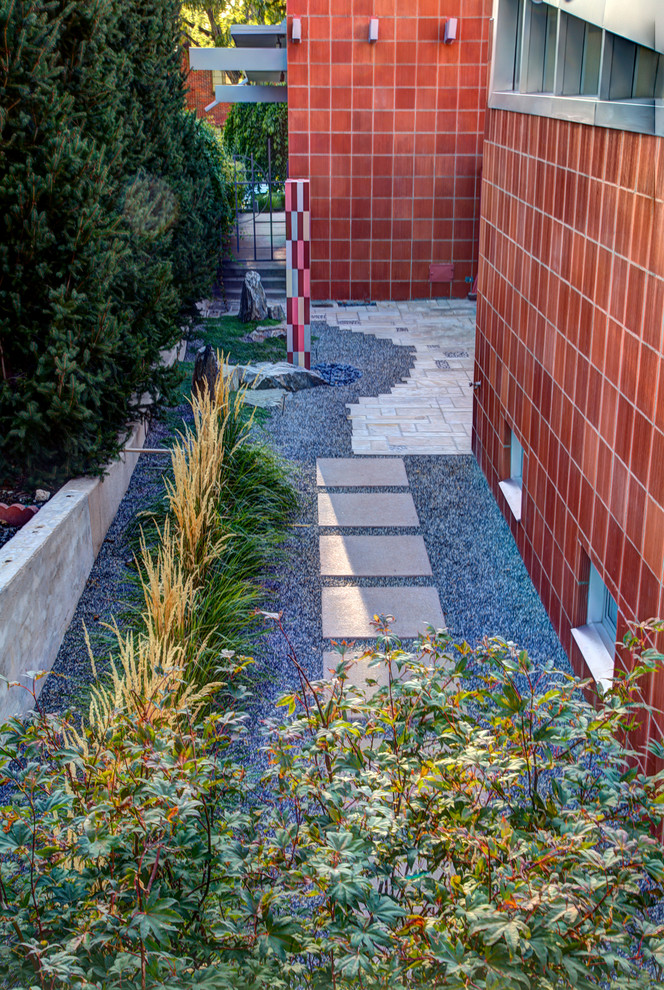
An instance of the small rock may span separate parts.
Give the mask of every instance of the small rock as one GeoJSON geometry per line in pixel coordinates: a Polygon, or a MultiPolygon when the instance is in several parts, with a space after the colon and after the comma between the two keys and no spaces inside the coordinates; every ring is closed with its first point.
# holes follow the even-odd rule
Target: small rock
{"type": "Polygon", "coordinates": [[[199,350],[196,355],[195,363],[192,381],[192,394],[195,394],[205,387],[211,394],[214,390],[219,373],[219,366],[214,349],[209,344],[199,350]]]}
{"type": "Polygon", "coordinates": [[[243,322],[258,322],[268,317],[268,309],[265,294],[259,273],[254,270],[248,270],[245,276],[241,296],[238,318],[243,322]]]}
{"type": "Polygon", "coordinates": [[[269,319],[278,320],[282,321],[286,319],[286,315],[281,305],[277,304],[277,305],[268,307],[268,315],[269,319]]]}
{"type": "Polygon", "coordinates": [[[50,496],[50,491],[42,489],[37,489],[35,493],[35,497],[34,499],[36,503],[43,503],[49,500],[50,496]]]}
{"type": "Polygon", "coordinates": [[[241,339],[245,342],[259,343],[272,338],[286,339],[287,333],[285,325],[275,327],[259,327],[241,339]]]}
{"type": "Polygon", "coordinates": [[[315,371],[292,365],[286,362],[261,362],[238,369],[242,376],[242,383],[252,389],[270,389],[277,388],[292,392],[320,385],[328,384],[323,377],[315,371]]]}

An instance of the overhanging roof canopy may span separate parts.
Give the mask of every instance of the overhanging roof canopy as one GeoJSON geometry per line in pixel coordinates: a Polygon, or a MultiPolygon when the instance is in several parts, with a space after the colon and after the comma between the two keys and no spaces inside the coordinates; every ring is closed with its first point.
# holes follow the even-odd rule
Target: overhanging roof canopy
{"type": "Polygon", "coordinates": [[[287,39],[286,20],[277,25],[231,25],[231,34],[236,48],[189,48],[191,70],[233,71],[246,73],[247,81],[261,85],[221,85],[215,87],[215,102],[242,102],[246,103],[269,102],[287,102],[287,90],[285,86],[265,85],[286,82],[287,60],[286,45],[287,39]]]}
{"type": "Polygon", "coordinates": [[[636,0],[632,4],[625,0],[543,0],[548,4],[606,30],[636,43],[664,53],[664,0],[636,0]]]}
{"type": "Polygon", "coordinates": [[[230,30],[235,46],[239,48],[285,48],[287,39],[286,20],[277,25],[232,25],[230,30]]]}

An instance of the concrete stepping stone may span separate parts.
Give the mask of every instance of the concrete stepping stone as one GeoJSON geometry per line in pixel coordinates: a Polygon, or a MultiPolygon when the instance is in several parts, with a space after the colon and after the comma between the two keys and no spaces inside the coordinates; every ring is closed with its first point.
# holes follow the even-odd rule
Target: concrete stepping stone
{"type": "Polygon", "coordinates": [[[392,629],[395,635],[401,638],[413,638],[426,631],[428,624],[441,629],[445,624],[437,590],[431,587],[369,587],[345,586],[345,587],[322,587],[322,617],[323,639],[335,639],[374,638],[377,633],[372,623],[374,614],[390,614],[396,617],[392,629]]]}
{"type": "Polygon", "coordinates": [[[358,577],[363,576],[393,577],[430,576],[432,572],[430,562],[422,536],[320,535],[320,552],[321,572],[323,576],[358,577]]]}
{"type": "Polygon", "coordinates": [[[411,493],[325,493],[318,495],[318,517],[320,526],[359,527],[414,527],[420,524],[411,493]]]}
{"type": "Polygon", "coordinates": [[[403,461],[399,458],[322,458],[317,460],[317,485],[325,487],[352,487],[356,486],[371,487],[389,486],[391,487],[408,486],[408,481],[403,461]]]}
{"type": "MultiPolygon", "coordinates": [[[[388,668],[387,662],[375,663],[368,659],[360,659],[365,652],[361,647],[347,650],[343,659],[354,661],[347,674],[347,682],[358,688],[363,689],[366,698],[370,698],[382,687],[387,687],[389,683],[388,668]],[[376,681],[375,685],[368,685],[368,680],[376,681]]],[[[342,661],[341,655],[334,651],[324,651],[323,656],[323,677],[327,680],[332,679],[338,666],[342,661]]],[[[406,680],[411,676],[411,672],[405,667],[399,672],[395,663],[392,667],[392,679],[406,680]]]]}

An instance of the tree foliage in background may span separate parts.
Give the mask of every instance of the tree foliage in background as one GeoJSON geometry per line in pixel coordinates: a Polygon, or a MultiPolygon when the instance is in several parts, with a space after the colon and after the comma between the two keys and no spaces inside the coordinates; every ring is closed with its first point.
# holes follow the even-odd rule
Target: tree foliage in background
{"type": "Polygon", "coordinates": [[[213,138],[185,109],[185,86],[181,68],[179,2],[158,0],[148,6],[136,0],[0,0],[0,433],[0,478],[59,480],[73,474],[96,472],[118,451],[118,431],[143,412],[146,402],[168,397],[172,375],[158,367],[159,352],[179,338],[178,313],[208,290],[219,259],[219,223],[228,213],[228,201],[211,168],[213,138]]]}
{"type": "Polygon", "coordinates": [[[224,143],[229,152],[249,159],[252,153],[257,166],[267,177],[268,171],[268,138],[271,142],[271,173],[273,179],[283,180],[287,177],[288,155],[288,120],[287,105],[278,103],[250,104],[237,103],[233,105],[224,125],[223,134],[224,143]]]}
{"type": "Polygon", "coordinates": [[[187,0],[182,6],[182,28],[187,44],[198,47],[216,47],[232,45],[230,30],[231,24],[277,24],[286,16],[286,0],[187,0]]]}

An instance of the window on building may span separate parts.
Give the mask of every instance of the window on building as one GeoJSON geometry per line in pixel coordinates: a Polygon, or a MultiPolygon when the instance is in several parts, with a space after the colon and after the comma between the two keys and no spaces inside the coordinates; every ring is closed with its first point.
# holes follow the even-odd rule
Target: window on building
{"type": "Polygon", "coordinates": [[[585,625],[572,630],[572,634],[590,671],[598,684],[605,688],[612,683],[615,659],[615,646],[617,637],[618,611],[617,602],[611,594],[596,567],[588,560],[589,574],[587,589],[587,620],[585,625]]]}
{"type": "Polygon", "coordinates": [[[216,86],[227,85],[232,84],[233,80],[225,70],[212,70],[212,78],[213,92],[216,86]]]}
{"type": "Polygon", "coordinates": [[[512,514],[517,521],[521,520],[522,512],[524,451],[514,431],[510,431],[510,476],[499,483],[499,487],[504,496],[512,514]]]}
{"type": "Polygon", "coordinates": [[[664,54],[604,29],[599,23],[592,23],[540,0],[499,0],[490,105],[642,132],[661,133],[664,125],[664,113],[657,110],[655,101],[664,99],[664,54]]]}
{"type": "Polygon", "coordinates": [[[557,41],[557,26],[558,10],[545,4],[534,4],[530,1],[528,11],[529,15],[528,50],[524,91],[531,93],[553,92],[555,76],[557,41]]]}
{"type": "Polygon", "coordinates": [[[611,595],[594,565],[591,562],[588,591],[588,601],[587,620],[589,624],[595,624],[603,637],[608,650],[614,652],[617,633],[618,610],[616,601],[611,595]]]}
{"type": "Polygon", "coordinates": [[[662,88],[664,81],[664,57],[651,49],[636,44],[628,40],[607,32],[605,44],[605,57],[610,65],[609,78],[609,100],[638,100],[662,98],[662,88]]]}
{"type": "Polygon", "coordinates": [[[599,92],[602,45],[602,29],[586,22],[577,17],[561,12],[560,66],[561,80],[560,92],[564,95],[578,95],[597,96],[599,92]]]}

